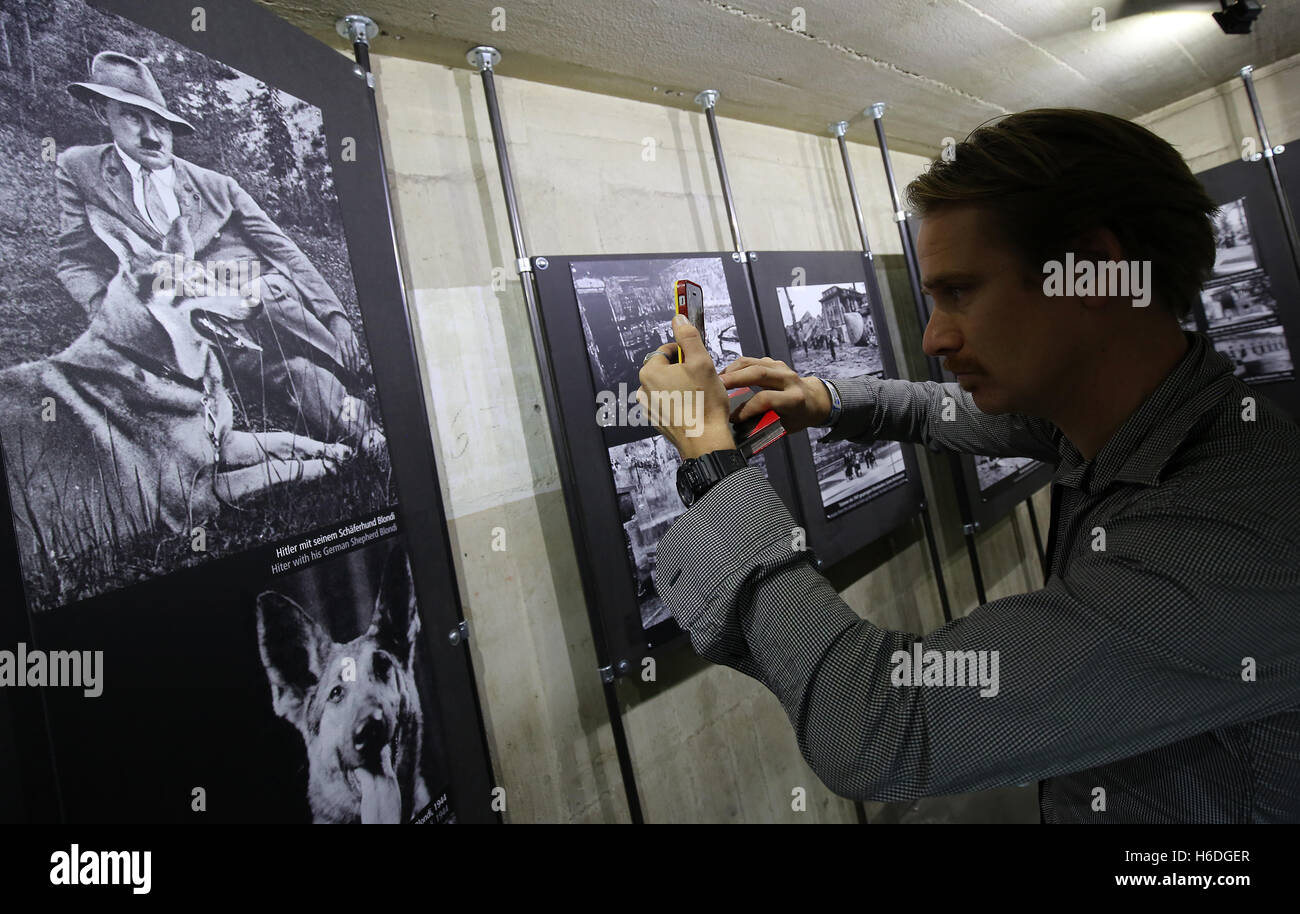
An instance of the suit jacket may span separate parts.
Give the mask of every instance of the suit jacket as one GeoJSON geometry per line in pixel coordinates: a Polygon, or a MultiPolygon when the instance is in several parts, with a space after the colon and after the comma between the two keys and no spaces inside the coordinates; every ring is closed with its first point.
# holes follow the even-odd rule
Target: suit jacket
{"type": "MultiPolygon", "coordinates": [[[[342,365],[338,342],[325,326],[333,315],[346,313],[336,295],[310,261],[234,179],[175,157],[175,187],[181,218],[186,221],[195,245],[195,259],[233,261],[256,257],[265,269],[290,279],[302,302],[272,293],[262,299],[268,317],[304,345],[342,365]]],[[[140,216],[134,204],[131,177],[112,145],[70,147],[58,156],[56,172],[60,225],[58,277],[73,298],[92,316],[118,266],[116,255],[94,234],[85,212],[90,203],[119,219],[126,227],[161,249],[164,237],[140,216]]]]}

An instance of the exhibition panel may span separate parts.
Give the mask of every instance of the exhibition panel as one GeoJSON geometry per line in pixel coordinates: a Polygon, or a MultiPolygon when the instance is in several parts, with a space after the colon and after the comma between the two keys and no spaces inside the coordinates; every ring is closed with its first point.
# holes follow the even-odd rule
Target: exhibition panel
{"type": "MultiPolygon", "coordinates": [[[[635,399],[642,358],[672,338],[673,283],[681,278],[697,283],[703,290],[706,346],[719,372],[740,355],[765,355],[745,267],[731,252],[706,254],[594,255],[532,258],[549,351],[555,368],[561,420],[572,454],[577,490],[565,494],[580,506],[587,541],[578,544],[578,558],[594,587],[614,670],[621,674],[635,667],[643,655],[682,634],[655,590],[653,571],[658,540],[674,519],[685,511],[676,488],[676,470],[681,460],[674,447],[658,434],[635,399]]],[[[780,441],[755,455],[750,464],[761,466],[788,506],[794,509],[787,452],[780,441]]]]}
{"type": "MultiPolygon", "coordinates": [[[[1300,280],[1286,240],[1282,221],[1266,169],[1259,162],[1234,161],[1197,175],[1220,210],[1215,220],[1216,258],[1213,273],[1203,288],[1198,310],[1184,326],[1201,325],[1216,349],[1233,361],[1236,375],[1284,408],[1292,417],[1300,417],[1300,383],[1297,379],[1295,360],[1300,354],[1300,280]]],[[[1299,173],[1289,179],[1282,166],[1289,156],[1282,155],[1278,168],[1288,192],[1295,196],[1299,173]]]]}
{"type": "Polygon", "coordinates": [[[25,796],[29,818],[85,822],[492,822],[492,775],[468,656],[424,401],[386,208],[382,157],[366,85],[346,59],[250,1],[215,0],[200,7],[129,0],[57,2],[24,8],[29,66],[0,72],[11,166],[0,180],[8,207],[30,214],[28,231],[4,237],[0,417],[10,518],[0,535],[0,563],[13,594],[4,630],[20,634],[18,674],[38,686],[75,672],[84,688],[50,688],[18,712],[23,769],[50,790],[25,796]]]}
{"type": "MultiPolygon", "coordinates": [[[[751,254],[751,263],[769,356],[788,363],[801,376],[813,375],[831,380],[866,375],[885,378],[899,378],[877,281],[869,261],[859,252],[763,252],[751,254]]],[[[881,537],[923,509],[924,498],[912,443],[830,441],[827,429],[810,429],[789,437],[793,474],[812,549],[825,564],[832,564],[881,537]]]]}

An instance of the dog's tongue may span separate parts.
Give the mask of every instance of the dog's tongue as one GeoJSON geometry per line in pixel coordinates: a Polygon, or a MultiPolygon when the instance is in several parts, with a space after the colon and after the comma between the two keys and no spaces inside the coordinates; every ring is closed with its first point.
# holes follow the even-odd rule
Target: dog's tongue
{"type": "Polygon", "coordinates": [[[362,824],[400,824],[401,810],[401,790],[392,765],[390,747],[384,746],[381,755],[381,763],[382,773],[376,774],[364,768],[355,769],[354,773],[360,786],[361,792],[360,814],[362,824]]]}

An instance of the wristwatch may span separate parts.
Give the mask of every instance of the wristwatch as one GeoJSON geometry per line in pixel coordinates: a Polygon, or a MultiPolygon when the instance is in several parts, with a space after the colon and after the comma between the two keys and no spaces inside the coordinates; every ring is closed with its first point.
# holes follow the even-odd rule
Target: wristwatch
{"type": "Polygon", "coordinates": [[[840,417],[842,410],[842,402],[839,392],[834,383],[818,376],[817,380],[821,381],[826,388],[830,399],[831,407],[829,415],[826,421],[821,423],[820,427],[828,428],[833,427],[840,417]]]}
{"type": "Polygon", "coordinates": [[[698,458],[684,460],[677,471],[677,490],[684,505],[689,508],[701,498],[710,487],[732,473],[747,466],[747,462],[739,449],[727,449],[707,453],[698,458]]]}

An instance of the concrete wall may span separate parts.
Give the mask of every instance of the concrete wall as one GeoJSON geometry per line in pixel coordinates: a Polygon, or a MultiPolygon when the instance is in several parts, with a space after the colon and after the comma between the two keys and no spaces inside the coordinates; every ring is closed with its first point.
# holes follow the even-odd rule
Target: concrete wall
{"type": "MultiPolygon", "coordinates": [[[[498,783],[507,788],[507,821],[626,821],[627,813],[539,382],[481,86],[473,72],[394,58],[375,59],[389,170],[416,324],[459,580],[498,783]],[[505,531],[506,551],[491,549],[497,531],[505,531]]],[[[530,254],[612,253],[728,250],[730,241],[703,115],[497,76],[497,83],[530,254]]],[[[850,822],[856,809],[822,787],[801,758],[779,702],[758,684],[728,669],[701,663],[684,644],[659,661],[657,683],[620,680],[619,691],[644,813],[651,822],[850,822]],[[807,812],[793,812],[790,799],[796,786],[807,789],[807,812]]],[[[857,240],[834,140],[722,118],[720,128],[746,243],[752,249],[855,250],[857,240]]],[[[943,623],[919,519],[845,563],[833,578],[853,609],[880,626],[923,633],[943,623]]],[[[916,378],[921,376],[920,335],[908,303],[898,241],[876,147],[852,143],[851,150],[885,298],[898,301],[893,340],[916,378]]],[[[1042,574],[1024,506],[978,537],[989,599],[1040,587],[1042,574]]],[[[1237,147],[1243,121],[1228,92],[1165,111],[1150,125],[1176,136],[1206,162],[1237,147]],[[1213,130],[1201,110],[1222,110],[1213,130]]],[[[927,463],[926,482],[955,614],[977,605],[952,485],[944,463],[927,463]]],[[[891,806],[867,804],[877,822],[981,817],[1036,822],[1031,789],[891,806]]],[[[919,156],[895,155],[896,176],[904,183],[926,166],[919,156]]],[[[1282,110],[1274,84],[1261,73],[1266,109],[1282,110]]],[[[1034,496],[1046,537],[1047,489],[1034,496]]],[[[1290,96],[1295,97],[1294,66],[1280,68],[1290,96]]],[[[868,137],[869,125],[857,124],[850,136],[868,137]]],[[[1278,138],[1296,134],[1279,124],[1278,138]]]]}
{"type": "MultiPolygon", "coordinates": [[[[1173,144],[1189,163],[1193,171],[1198,173],[1240,158],[1244,140],[1250,137],[1254,142],[1252,149],[1260,151],[1257,132],[1242,80],[1235,78],[1209,91],[1199,93],[1135,119],[1173,144]]],[[[1260,104],[1272,142],[1278,144],[1300,139],[1300,109],[1294,102],[1300,95],[1300,54],[1257,69],[1253,75],[1260,104]]],[[[1300,149],[1294,148],[1283,154],[1300,156],[1300,149]]]]}

